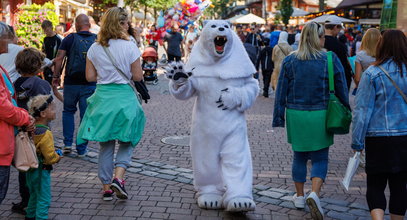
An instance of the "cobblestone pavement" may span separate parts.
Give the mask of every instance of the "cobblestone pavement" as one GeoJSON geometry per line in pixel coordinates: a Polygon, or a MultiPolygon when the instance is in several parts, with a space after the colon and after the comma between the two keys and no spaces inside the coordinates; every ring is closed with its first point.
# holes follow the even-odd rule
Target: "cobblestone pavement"
{"type": "MultiPolygon", "coordinates": [[[[144,136],[134,152],[132,166],[127,173],[127,187],[131,198],[127,201],[104,202],[101,198],[101,186],[97,176],[97,158],[98,144],[90,143],[90,153],[86,159],[77,159],[73,153],[54,168],[53,175],[52,192],[53,198],[50,210],[50,219],[242,219],[310,219],[308,210],[296,210],[290,200],[294,190],[291,178],[291,166],[292,156],[291,147],[287,143],[284,128],[275,129],[271,127],[273,98],[258,97],[255,104],[247,113],[249,138],[252,150],[254,173],[254,195],[257,205],[256,211],[238,215],[231,215],[222,211],[201,210],[196,205],[192,183],[191,160],[188,147],[184,139],[172,140],[180,144],[166,144],[168,137],[175,136],[179,137],[188,136],[190,125],[193,100],[179,101],[168,95],[168,81],[160,75],[159,85],[149,85],[151,99],[148,104],[142,104],[147,118],[144,136]]],[[[345,191],[339,182],[345,173],[348,159],[353,153],[350,148],[350,135],[335,137],[335,145],[331,147],[328,175],[322,190],[322,203],[327,219],[369,219],[364,195],[366,190],[364,169],[359,168],[349,191],[345,191]]],[[[0,219],[22,219],[21,215],[10,212],[11,202],[18,202],[18,188],[16,172],[13,170],[8,194],[0,209],[0,219]]],[[[62,132],[61,113],[51,126],[58,146],[62,146],[62,132]]],[[[310,184],[306,183],[306,191],[310,191],[310,184]]],[[[57,108],[62,112],[60,103],[57,108]]]]}

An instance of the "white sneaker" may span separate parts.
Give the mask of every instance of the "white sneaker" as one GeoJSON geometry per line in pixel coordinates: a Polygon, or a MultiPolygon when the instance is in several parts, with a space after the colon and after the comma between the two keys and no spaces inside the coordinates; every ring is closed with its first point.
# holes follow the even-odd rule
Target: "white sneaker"
{"type": "Polygon", "coordinates": [[[296,193],[293,197],[293,201],[292,199],[293,202],[295,207],[299,209],[304,209],[305,207],[305,197],[303,196],[297,196],[297,195],[296,193]]]}
{"type": "Polygon", "coordinates": [[[318,197],[315,192],[311,192],[309,196],[307,197],[306,202],[310,210],[312,219],[315,220],[323,220],[324,213],[322,208],[320,204],[320,201],[318,197]]]}

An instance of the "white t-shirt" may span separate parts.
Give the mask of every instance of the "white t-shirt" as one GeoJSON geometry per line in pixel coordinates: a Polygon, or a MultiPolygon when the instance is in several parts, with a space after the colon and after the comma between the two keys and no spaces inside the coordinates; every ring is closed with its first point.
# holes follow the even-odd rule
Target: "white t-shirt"
{"type": "MultiPolygon", "coordinates": [[[[99,43],[94,43],[87,52],[87,56],[92,63],[95,67],[97,71],[97,84],[127,84],[128,82],[122,78],[120,74],[113,65],[103,48],[99,43]]],[[[140,57],[141,53],[136,44],[135,45],[132,41],[128,41],[120,39],[110,39],[109,42],[109,49],[115,60],[118,66],[126,75],[129,79],[132,77],[131,70],[131,64],[137,60],[140,57]]]]}
{"type": "Polygon", "coordinates": [[[193,41],[194,41],[198,38],[198,34],[195,32],[188,32],[186,36],[186,42],[193,41]]]}
{"type": "Polygon", "coordinates": [[[13,83],[20,77],[20,75],[17,71],[15,65],[15,59],[18,53],[24,49],[23,47],[13,44],[8,44],[8,53],[0,54],[0,65],[4,67],[7,71],[13,83]]]}

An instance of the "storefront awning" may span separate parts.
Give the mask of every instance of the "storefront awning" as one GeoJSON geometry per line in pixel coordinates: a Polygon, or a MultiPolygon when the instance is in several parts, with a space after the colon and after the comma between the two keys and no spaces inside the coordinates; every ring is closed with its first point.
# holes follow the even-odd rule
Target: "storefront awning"
{"type": "Polygon", "coordinates": [[[65,2],[66,3],[77,7],[80,8],[84,9],[88,11],[93,11],[93,8],[92,7],[85,4],[83,4],[73,0],[61,0],[61,2],[65,2]]]}
{"type": "Polygon", "coordinates": [[[229,19],[228,19],[231,23],[236,24],[249,24],[253,23],[260,24],[264,24],[266,23],[264,19],[260,17],[250,13],[246,15],[238,15],[229,19]]]}

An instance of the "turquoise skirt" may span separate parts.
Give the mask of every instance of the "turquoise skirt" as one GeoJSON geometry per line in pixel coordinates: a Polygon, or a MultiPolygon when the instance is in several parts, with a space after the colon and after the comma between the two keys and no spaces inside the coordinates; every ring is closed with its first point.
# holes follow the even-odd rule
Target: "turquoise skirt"
{"type": "Polygon", "coordinates": [[[106,142],[113,140],[118,140],[124,142],[131,142],[134,148],[140,140],[144,130],[146,119],[142,107],[130,86],[126,84],[107,84],[103,85],[98,85],[94,94],[87,99],[88,106],[78,131],[77,140],[77,144],[82,144],[88,141],[106,142]]]}
{"type": "Polygon", "coordinates": [[[331,146],[333,143],[333,134],[327,132],[326,125],[326,110],[322,110],[306,111],[301,110],[287,109],[286,112],[286,117],[287,133],[288,143],[292,144],[293,151],[301,152],[314,151],[320,150],[327,147],[331,146]]]}

